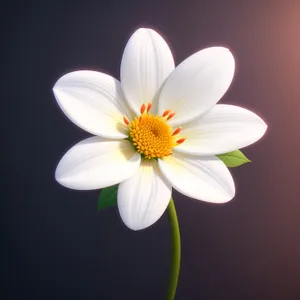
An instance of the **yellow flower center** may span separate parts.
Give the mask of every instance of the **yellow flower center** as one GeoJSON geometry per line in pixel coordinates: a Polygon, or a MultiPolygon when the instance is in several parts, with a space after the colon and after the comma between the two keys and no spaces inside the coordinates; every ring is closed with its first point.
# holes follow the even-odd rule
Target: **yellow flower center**
{"type": "Polygon", "coordinates": [[[134,146],[136,147],[137,151],[144,155],[146,159],[147,158],[160,158],[168,155],[171,153],[171,149],[175,146],[172,137],[172,130],[170,125],[166,123],[162,117],[151,115],[145,114],[139,118],[135,118],[131,123],[129,128],[129,134],[134,146]]]}
{"type": "Polygon", "coordinates": [[[145,104],[142,105],[140,110],[141,114],[140,116],[133,119],[131,123],[129,121],[124,115],[123,117],[124,123],[128,126],[129,132],[129,139],[133,145],[136,149],[144,158],[149,159],[161,158],[172,154],[172,148],[184,142],[185,138],[178,139],[177,135],[181,130],[181,126],[174,131],[173,131],[171,126],[166,122],[169,120],[176,114],[170,110],[166,110],[161,116],[150,114],[149,113],[152,105],[150,101],[146,108],[145,104]]]}

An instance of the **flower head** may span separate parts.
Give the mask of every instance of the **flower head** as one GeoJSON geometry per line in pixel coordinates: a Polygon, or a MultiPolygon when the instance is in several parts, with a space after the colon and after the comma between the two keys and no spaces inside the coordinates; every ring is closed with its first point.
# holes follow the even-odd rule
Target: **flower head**
{"type": "Polygon", "coordinates": [[[122,59],[120,81],[106,74],[93,71],[77,71],[65,75],[58,80],[53,89],[57,102],[67,117],[77,125],[95,136],[82,141],[71,148],[63,157],[57,166],[55,177],[58,182],[69,188],[81,190],[99,189],[119,183],[118,194],[118,207],[123,222],[130,228],[136,230],[146,228],[158,220],[167,207],[173,187],[184,195],[200,200],[217,203],[227,202],[235,196],[235,189],[232,177],[226,166],[216,155],[221,154],[247,146],[255,142],[263,136],[267,127],[264,121],[254,113],[241,107],[217,103],[230,86],[234,73],[234,59],[229,50],[222,47],[207,48],[192,55],[175,68],[172,54],[167,44],[159,34],[152,30],[141,28],[132,35],[125,48],[122,59]]]}

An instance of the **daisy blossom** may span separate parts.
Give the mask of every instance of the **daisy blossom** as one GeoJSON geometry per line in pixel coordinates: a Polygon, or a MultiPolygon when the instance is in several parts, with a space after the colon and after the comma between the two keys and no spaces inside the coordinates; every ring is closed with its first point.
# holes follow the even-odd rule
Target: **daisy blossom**
{"type": "Polygon", "coordinates": [[[232,199],[235,194],[234,181],[228,169],[216,155],[239,149],[254,143],[264,135],[267,126],[261,118],[249,110],[233,105],[217,104],[231,84],[234,74],[234,58],[228,49],[221,47],[206,48],[190,56],[175,68],[172,54],[166,42],[158,33],[150,29],[140,28],[132,35],[125,48],[121,63],[120,81],[106,74],[88,70],[71,72],[61,77],[56,83],[53,89],[57,101],[61,109],[71,121],[94,136],[86,139],[73,146],[60,160],[55,173],[56,180],[64,186],[72,189],[85,190],[99,189],[119,183],[118,194],[118,208],[123,222],[131,229],[138,230],[148,227],[158,220],[167,208],[171,195],[172,187],[185,195],[199,200],[216,203],[223,203],[232,199]]]}

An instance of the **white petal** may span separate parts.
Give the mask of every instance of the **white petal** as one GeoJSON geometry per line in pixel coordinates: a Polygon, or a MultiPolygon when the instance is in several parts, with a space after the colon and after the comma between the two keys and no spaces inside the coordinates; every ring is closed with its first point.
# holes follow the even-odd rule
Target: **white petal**
{"type": "Polygon", "coordinates": [[[237,106],[220,104],[215,106],[200,118],[182,126],[181,134],[187,138],[184,142],[173,149],[176,151],[193,154],[206,155],[211,155],[220,154],[239,149],[247,146],[259,140],[264,134],[267,128],[267,126],[263,120],[253,112],[237,106]]]}
{"type": "Polygon", "coordinates": [[[56,99],[59,105],[68,118],[78,126],[87,131],[93,134],[111,138],[122,138],[126,137],[127,128],[123,121],[123,113],[129,118],[133,118],[127,104],[121,88],[120,82],[109,75],[93,71],[77,71],[67,74],[60,78],[56,83],[53,89],[56,99]]]}
{"type": "Polygon", "coordinates": [[[56,180],[62,185],[72,189],[83,190],[90,190],[103,188],[120,182],[130,177],[138,170],[140,163],[140,154],[135,151],[131,143],[125,140],[121,141],[112,140],[108,140],[98,137],[92,137],[82,141],[71,148],[63,157],[58,164],[55,174],[56,180]]]}
{"type": "Polygon", "coordinates": [[[170,75],[163,86],[158,102],[158,111],[161,115],[165,110],[170,109],[177,114],[170,120],[170,125],[178,125],[189,121],[201,115],[218,102],[230,86],[234,73],[234,59],[231,53],[228,49],[220,47],[212,47],[200,51],[189,57],[180,64],[176,68],[170,75]]]}
{"type": "Polygon", "coordinates": [[[134,230],[141,230],[155,223],[162,215],[168,205],[171,195],[171,186],[163,177],[158,167],[157,161],[153,160],[150,161],[142,160],[139,170],[130,178],[120,183],[118,190],[118,206],[121,218],[127,227],[134,230]]]}
{"type": "Polygon", "coordinates": [[[163,174],[176,190],[189,197],[208,202],[219,203],[227,202],[233,198],[235,194],[235,186],[231,175],[224,163],[214,156],[200,157],[202,156],[192,156],[176,153],[173,154],[173,155],[159,161],[159,166],[163,174]]]}
{"type": "Polygon", "coordinates": [[[155,95],[167,77],[174,68],[174,62],[172,54],[167,44],[159,34],[153,30],[150,29],[140,28],[132,35],[127,44],[124,51],[121,64],[121,83],[128,102],[136,114],[139,114],[141,105],[150,101],[153,101],[152,112],[156,113],[157,109],[157,105],[155,95]]]}

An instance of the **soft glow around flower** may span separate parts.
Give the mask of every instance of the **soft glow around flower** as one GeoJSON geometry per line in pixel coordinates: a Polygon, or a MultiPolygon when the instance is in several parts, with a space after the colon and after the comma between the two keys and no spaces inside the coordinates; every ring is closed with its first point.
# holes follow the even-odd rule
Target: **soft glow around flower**
{"type": "Polygon", "coordinates": [[[265,133],[267,126],[260,117],[248,110],[232,105],[217,104],[229,87],[233,78],[235,66],[234,59],[230,51],[222,47],[212,47],[196,52],[175,68],[173,57],[168,45],[158,33],[150,29],[141,28],[132,35],[124,50],[121,63],[121,81],[106,74],[93,71],[77,71],[64,75],[58,80],[53,89],[58,104],[67,117],[78,126],[96,136],[85,140],[72,147],[63,157],[57,166],[55,177],[58,182],[67,187],[81,190],[98,189],[119,183],[118,194],[118,207],[122,220],[131,229],[138,230],[148,227],[159,219],[167,207],[173,188],[188,196],[199,200],[216,203],[223,203],[231,200],[235,194],[235,188],[232,176],[226,166],[216,155],[245,147],[259,140],[265,133]]]}

